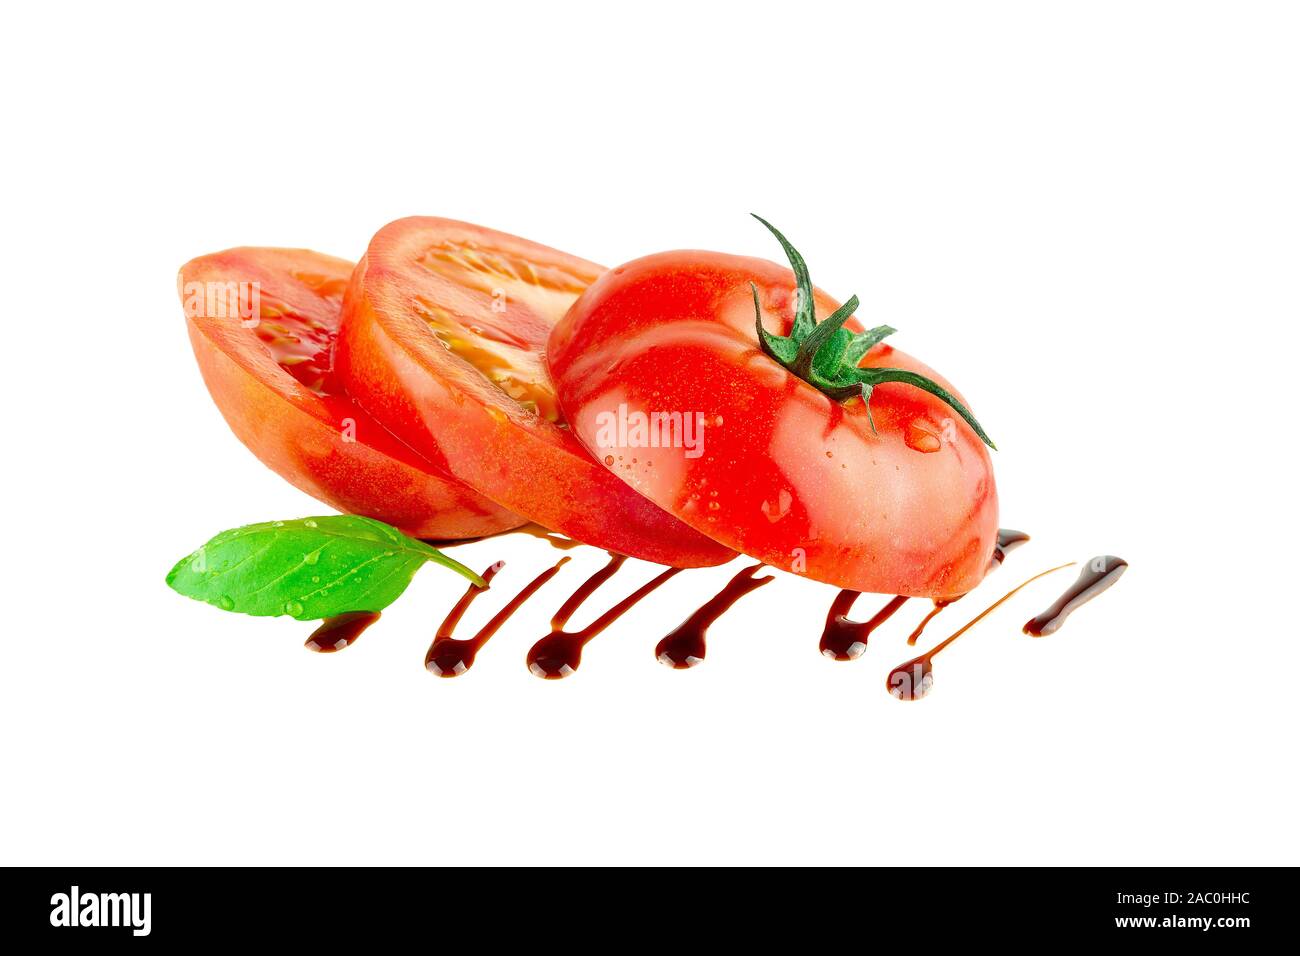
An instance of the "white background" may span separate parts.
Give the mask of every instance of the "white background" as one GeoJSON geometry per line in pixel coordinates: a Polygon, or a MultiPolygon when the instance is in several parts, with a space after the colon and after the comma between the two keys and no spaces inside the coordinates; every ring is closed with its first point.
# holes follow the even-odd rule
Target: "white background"
{"type": "MultiPolygon", "coordinates": [[[[3,147],[3,655],[0,659],[0,858],[4,863],[1296,863],[1296,405],[1300,33],[1284,4],[675,4],[305,5],[10,6],[1,35],[3,147]],[[653,643],[739,566],[681,576],[589,648],[581,672],[558,684],[529,676],[522,655],[571,586],[601,561],[587,550],[486,648],[468,677],[438,681],[420,668],[424,647],[463,582],[429,567],[376,627],[344,654],[308,654],[303,623],[232,616],[173,594],[162,581],[172,562],[227,526],[323,511],[259,464],[228,431],[197,375],[174,290],[175,269],[189,257],[239,244],[302,245],[355,259],[376,227],[405,214],[450,215],[518,233],[608,264],[672,247],[780,255],[750,210],[775,221],[807,255],[817,284],[901,329],[894,341],[956,381],[996,439],[1003,522],[1035,536],[981,591],[934,622],[936,639],[1032,571],[1107,551],[1129,559],[1129,575],[1049,640],[1029,641],[1018,627],[1066,585],[1067,571],[1025,591],[938,659],[934,693],[914,705],[889,698],[882,682],[923,608],[914,602],[877,634],[863,660],[835,665],[814,650],[832,588],[781,577],[716,625],[705,665],[679,674],[654,663],[653,643]]],[[[513,538],[456,551],[475,566],[506,556],[502,582],[521,583],[554,557],[543,542],[513,538]]],[[[639,564],[607,586],[619,596],[653,570],[639,564]]],[[[472,629],[496,608],[484,597],[465,623],[472,629]]]]}

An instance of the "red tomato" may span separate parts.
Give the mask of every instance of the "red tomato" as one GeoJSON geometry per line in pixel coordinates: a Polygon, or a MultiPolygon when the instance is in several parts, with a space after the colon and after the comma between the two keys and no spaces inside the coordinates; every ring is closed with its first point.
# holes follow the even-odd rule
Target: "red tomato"
{"type": "MultiPolygon", "coordinates": [[[[941,377],[916,360],[882,343],[835,373],[846,391],[861,390],[861,369],[897,369],[884,377],[924,377],[952,394],[953,405],[909,383],[876,384],[868,408],[860,397],[837,401],[761,348],[756,331],[756,303],[768,333],[791,335],[796,319],[795,274],[766,260],[687,250],[644,257],[608,272],[587,290],[552,332],[547,355],[561,407],[574,433],[598,459],[636,491],[717,541],[772,565],[847,589],[939,598],[960,596],[982,580],[996,541],[998,507],[990,456],[979,436],[958,411],[965,403],[941,377]]],[[[837,311],[838,303],[818,291],[811,297],[820,316],[837,311]]],[[[851,322],[832,344],[833,353],[862,328],[851,322]]],[[[829,374],[838,356],[817,352],[818,364],[829,374]]]]}
{"type": "Polygon", "coordinates": [[[382,423],[418,451],[445,463],[456,478],[513,512],[585,543],[650,561],[684,567],[714,565],[732,558],[732,553],[641,497],[595,462],[563,423],[542,357],[551,328],[583,290],[604,271],[600,266],[517,237],[444,218],[407,218],[387,225],[374,236],[346,294],[337,358],[339,371],[351,393],[382,423]]]}
{"type": "Polygon", "coordinates": [[[450,478],[430,461],[397,440],[353,402],[331,371],[331,352],[339,324],[343,295],[353,267],[350,262],[305,250],[238,248],[192,260],[181,268],[178,284],[193,348],[208,389],[234,433],[262,462],[300,489],[339,510],[384,520],[415,536],[453,539],[491,534],[520,525],[523,520],[450,478]]]}

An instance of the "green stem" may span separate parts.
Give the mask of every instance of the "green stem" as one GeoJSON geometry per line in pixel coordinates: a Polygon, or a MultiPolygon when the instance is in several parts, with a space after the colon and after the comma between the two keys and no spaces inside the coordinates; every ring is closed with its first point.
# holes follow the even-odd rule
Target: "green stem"
{"type": "Polygon", "coordinates": [[[812,331],[800,345],[795,365],[791,370],[807,381],[812,370],[812,364],[817,355],[854,312],[859,304],[858,297],[854,295],[828,318],[815,325],[812,331]]]}
{"type": "Polygon", "coordinates": [[[857,371],[865,387],[873,387],[877,385],[891,382],[907,384],[936,396],[954,409],[989,447],[996,450],[996,446],[966,407],[956,397],[932,380],[915,372],[894,368],[864,368],[857,371]]]}
{"type": "Polygon", "coordinates": [[[884,325],[854,335],[842,327],[859,305],[856,294],[822,322],[817,322],[810,275],[804,258],[774,226],[754,213],[755,217],[776,237],[786,254],[795,275],[797,301],[790,336],[773,335],[764,329],[757,285],[751,282],[755,312],[755,328],[760,347],[773,360],[836,401],[847,401],[859,396],[863,399],[873,432],[875,427],[870,407],[874,386],[888,382],[906,384],[930,393],[949,405],[991,449],[997,447],[967,408],[953,395],[933,380],[914,372],[893,368],[860,368],[859,363],[874,346],[896,330],[884,325]]]}

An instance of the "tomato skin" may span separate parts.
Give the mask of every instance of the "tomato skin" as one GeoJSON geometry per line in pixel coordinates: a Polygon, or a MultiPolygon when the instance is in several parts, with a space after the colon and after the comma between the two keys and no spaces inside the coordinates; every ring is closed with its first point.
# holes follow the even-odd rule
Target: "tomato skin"
{"type": "Polygon", "coordinates": [[[581,291],[603,271],[602,267],[524,239],[452,220],[415,216],[389,224],[375,235],[348,288],[337,355],[338,369],[350,392],[376,417],[417,451],[444,462],[452,475],[513,512],[583,542],[649,561],[681,567],[710,566],[730,560],[735,554],[666,513],[609,474],[563,426],[527,408],[487,378],[480,366],[488,365],[542,409],[555,400],[542,357],[550,329],[581,291]],[[506,305],[500,313],[491,308],[496,300],[506,305]]]}
{"type": "MultiPolygon", "coordinates": [[[[724,544],[771,565],[845,588],[944,599],[964,594],[983,578],[996,541],[998,510],[991,460],[983,442],[940,399],[901,383],[877,386],[870,406],[878,432],[873,433],[862,401],[835,402],[770,359],[758,346],[750,281],[757,285],[767,331],[788,335],[793,321],[794,277],[790,270],[764,260],[686,250],[641,258],[606,273],[582,295],[551,334],[547,360],[563,411],[575,435],[625,482],[673,514],[724,544]],[[661,413],[698,414],[704,425],[699,457],[689,457],[683,448],[610,443],[608,424],[623,406],[627,415],[661,413]]],[[[872,349],[860,364],[918,371],[957,394],[944,379],[913,358],[883,343],[872,349]]],[[[839,305],[819,291],[815,296],[820,319],[839,305]]]]}
{"type": "Polygon", "coordinates": [[[261,304],[257,328],[243,326],[236,315],[187,315],[187,329],[205,384],[232,431],[266,465],[301,490],[340,511],[377,518],[418,537],[456,539],[492,534],[518,526],[524,520],[438,473],[433,464],[397,440],[354,403],[328,374],[329,348],[339,324],[343,293],[352,271],[350,262],[306,250],[243,247],[196,258],[181,268],[179,284],[183,303],[188,283],[258,283],[261,304]],[[268,338],[279,338],[271,326],[289,321],[305,346],[280,346],[298,352],[294,359],[309,359],[294,366],[282,365],[268,338]],[[315,387],[309,388],[289,370],[291,366],[315,387]],[[345,430],[356,441],[344,441],[345,430]]]}

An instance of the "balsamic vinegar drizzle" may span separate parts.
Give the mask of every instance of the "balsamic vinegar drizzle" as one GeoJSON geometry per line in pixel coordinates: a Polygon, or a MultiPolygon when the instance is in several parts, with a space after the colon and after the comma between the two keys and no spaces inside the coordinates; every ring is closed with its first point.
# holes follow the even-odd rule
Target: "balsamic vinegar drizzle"
{"type": "Polygon", "coordinates": [[[909,636],[906,641],[907,645],[914,646],[926,627],[934,617],[947,607],[961,598],[954,598],[946,601],[936,600],[931,609],[909,636]]]}
{"type": "Polygon", "coordinates": [[[1069,562],[1036,574],[1024,581],[987,607],[955,632],[925,653],[894,668],[887,677],[886,686],[892,695],[902,700],[915,700],[927,695],[933,684],[932,659],[986,616],[1029,584],[1051,573],[1073,565],[1077,562],[1069,562]]]}
{"type": "Polygon", "coordinates": [[[380,618],[380,612],[367,611],[345,612],[325,619],[310,636],[304,645],[307,649],[321,653],[333,653],[349,646],[370,626],[380,618]]]}
{"type": "MultiPolygon", "coordinates": [[[[855,660],[865,652],[869,636],[908,600],[907,596],[897,595],[865,623],[852,622],[847,616],[856,600],[863,592],[846,589],[839,592],[830,608],[819,644],[820,652],[826,657],[839,661],[855,660]]],[[[1011,529],[1000,529],[988,570],[999,567],[1009,552],[1030,540],[1029,534],[1011,529]]],[[[960,597],[937,602],[907,639],[908,645],[914,645],[928,624],[941,611],[960,597]]]]}
{"type": "Polygon", "coordinates": [[[1004,561],[1007,554],[1029,541],[1031,536],[1023,532],[1011,529],[999,529],[996,545],[990,563],[990,571],[1001,565],[1004,561]]]}
{"type": "MultiPolygon", "coordinates": [[[[996,544],[989,564],[988,572],[995,570],[1004,562],[1007,554],[1029,541],[1031,536],[1023,532],[1011,529],[999,529],[996,544]]],[[[914,646],[932,619],[942,610],[965,595],[961,595],[952,599],[935,601],[933,607],[906,640],[907,646],[914,646]]]]}
{"type": "MultiPolygon", "coordinates": [[[[472,601],[488,588],[472,584],[442,622],[425,656],[425,668],[435,675],[447,678],[459,676],[473,666],[477,653],[515,611],[546,583],[571,559],[566,556],[537,576],[508,601],[504,607],[470,639],[453,638],[453,632],[472,601]]],[[[485,570],[481,576],[488,584],[504,565],[504,561],[498,561],[485,570]]]]}
{"type": "Polygon", "coordinates": [[[570,676],[580,667],[582,650],[589,642],[625,613],[682,569],[668,568],[619,602],[583,629],[571,632],[562,630],[571,617],[592,593],[617,572],[626,560],[624,556],[610,553],[610,560],[605,566],[590,576],[557,611],[551,622],[551,633],[537,641],[529,650],[526,658],[529,670],[536,676],[546,679],[558,679],[570,676]]]}
{"type": "Polygon", "coordinates": [[[654,655],[660,663],[675,669],[686,669],[701,663],[706,657],[708,628],[743,596],[773,580],[772,574],[755,579],[754,574],[765,566],[761,562],[740,571],[712,598],[694,612],[679,626],[658,642],[654,655]]]}
{"type": "Polygon", "coordinates": [[[518,527],[491,534],[468,538],[450,539],[427,538],[422,540],[429,545],[441,549],[468,544],[512,534],[523,534],[543,540],[556,549],[567,551],[582,546],[581,542],[545,528],[537,523],[528,523],[518,527]]]}
{"type": "MultiPolygon", "coordinates": [[[[589,597],[621,569],[626,557],[610,552],[608,562],[577,587],[551,619],[551,632],[531,646],[526,659],[530,672],[544,679],[570,677],[579,667],[584,646],[682,569],[667,568],[580,630],[566,631],[564,627],[589,597]]],[[[452,634],[470,605],[487,587],[471,585],[442,622],[425,656],[425,668],[441,677],[454,677],[469,671],[482,647],[521,606],[571,559],[566,555],[527,584],[470,639],[457,639],[452,634]]],[[[756,578],[762,562],[742,569],[713,597],[655,645],[656,660],[675,669],[689,669],[706,657],[708,628],[742,597],[773,580],[772,574],[756,578]]],[[[865,652],[870,635],[909,600],[908,596],[895,595],[866,622],[854,622],[848,616],[862,592],[846,589],[837,594],[829,610],[819,646],[823,655],[836,660],[855,660],[865,652]]],[[[1037,637],[1053,634],[1075,610],[1112,586],[1127,571],[1127,562],[1113,555],[1093,557],[1072,584],[1052,605],[1024,625],[1024,633],[1037,637]]],[[[933,686],[933,658],[1028,584],[1076,563],[1069,562],[1036,574],[1016,586],[930,650],[892,669],[886,680],[887,689],[898,699],[915,700],[926,695],[933,686]]],[[[324,620],[305,643],[312,651],[331,653],[349,646],[381,615],[377,612],[349,612],[324,620]]],[[[1031,539],[1025,532],[1000,528],[987,570],[997,570],[1012,551],[1031,539]]],[[[525,533],[566,551],[582,544],[533,523],[500,534],[525,533]]],[[[913,646],[934,617],[964,595],[936,602],[906,641],[913,646]]],[[[481,574],[489,583],[505,564],[499,560],[481,574]]],[[[431,542],[446,547],[485,539],[431,542]]]]}
{"type": "Polygon", "coordinates": [[[523,534],[546,541],[554,548],[566,551],[571,550],[582,545],[581,542],[545,528],[537,523],[529,523],[514,529],[507,533],[523,534]]]}
{"type": "Polygon", "coordinates": [[[900,595],[894,597],[867,622],[860,623],[849,620],[847,616],[856,600],[863,592],[847,589],[839,591],[828,613],[824,630],[819,643],[820,652],[826,657],[839,661],[855,660],[865,652],[870,634],[893,615],[910,598],[900,595]]]}
{"type": "Polygon", "coordinates": [[[1109,588],[1123,575],[1129,565],[1124,559],[1110,555],[1102,555],[1090,559],[1073,584],[1047,609],[1026,623],[1023,628],[1023,633],[1035,637],[1047,636],[1058,630],[1072,612],[1109,588]]]}

